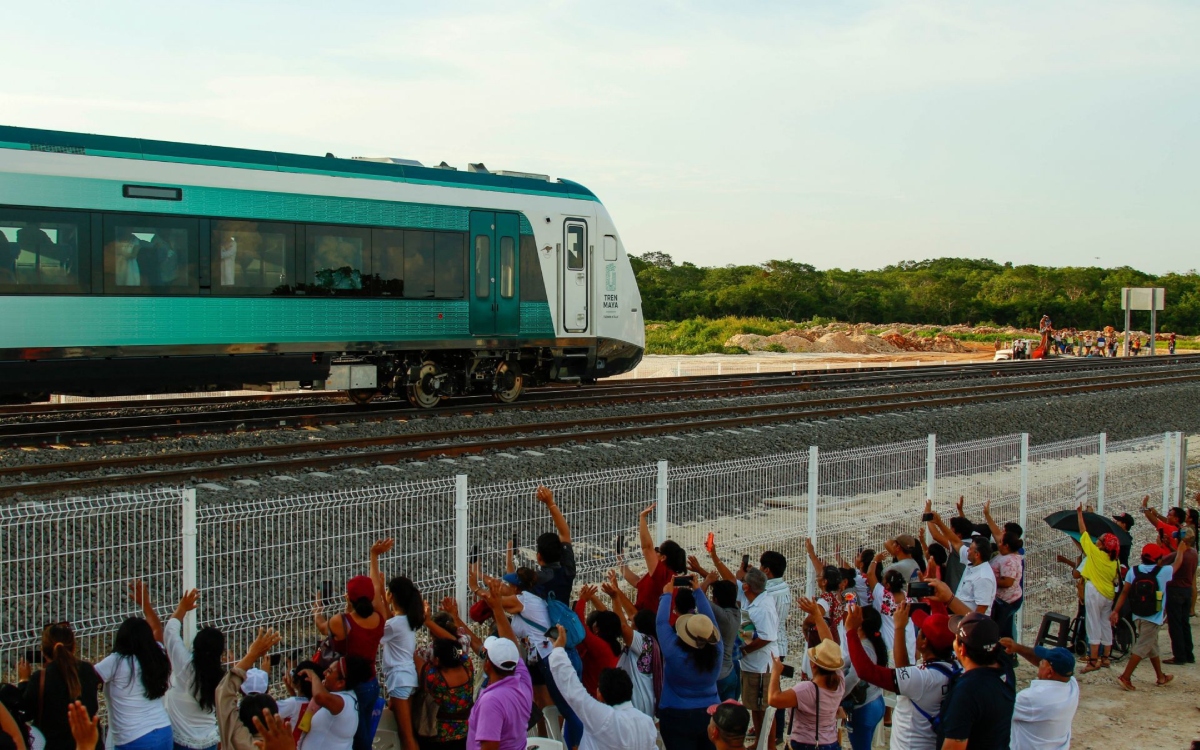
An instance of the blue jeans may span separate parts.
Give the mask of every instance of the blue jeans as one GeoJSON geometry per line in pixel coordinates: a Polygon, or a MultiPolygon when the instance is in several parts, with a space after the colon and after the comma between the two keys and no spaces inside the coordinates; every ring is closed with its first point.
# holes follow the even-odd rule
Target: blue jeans
{"type": "Polygon", "coordinates": [[[883,697],[879,695],[876,699],[853,709],[850,722],[850,739],[853,750],[869,750],[872,744],[874,733],[884,714],[885,708],[883,697]]]}
{"type": "MultiPolygon", "coordinates": [[[[539,659],[538,664],[549,693],[557,709],[564,720],[564,729],[563,733],[564,745],[568,748],[576,747],[580,744],[583,734],[583,724],[561,693],[553,678],[548,659],[539,659]]],[[[582,668],[580,657],[575,649],[566,649],[577,674],[581,674],[582,668]]]]}
{"type": "Polygon", "coordinates": [[[174,743],[172,730],[169,726],[154,730],[137,738],[131,742],[116,746],[115,750],[173,750],[174,743]]]}
{"type": "Polygon", "coordinates": [[[372,714],[380,694],[380,687],[377,678],[373,677],[355,687],[354,691],[357,699],[358,726],[354,739],[353,746],[354,750],[371,750],[373,744],[374,734],[372,726],[372,714]]]}
{"type": "Polygon", "coordinates": [[[740,666],[735,662],[729,674],[723,679],[718,681],[717,686],[719,697],[722,702],[728,700],[737,700],[740,696],[740,666]]]}
{"type": "Polygon", "coordinates": [[[688,709],[659,708],[661,739],[666,750],[714,750],[714,746],[709,737],[707,731],[711,719],[705,708],[688,709]]]}

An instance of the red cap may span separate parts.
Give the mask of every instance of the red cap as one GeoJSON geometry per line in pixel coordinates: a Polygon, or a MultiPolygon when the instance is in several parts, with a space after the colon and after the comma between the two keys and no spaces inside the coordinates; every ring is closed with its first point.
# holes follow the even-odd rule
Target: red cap
{"type": "Polygon", "coordinates": [[[374,599],[375,595],[374,584],[370,576],[360,575],[352,578],[347,582],[346,590],[348,597],[351,602],[356,601],[361,598],[374,599]]]}
{"type": "Polygon", "coordinates": [[[1156,544],[1152,543],[1144,546],[1141,552],[1142,556],[1150,559],[1156,562],[1169,553],[1169,551],[1156,544]]]}
{"type": "Polygon", "coordinates": [[[1099,538],[1098,543],[1099,548],[1106,552],[1115,553],[1119,552],[1120,545],[1119,541],[1115,535],[1111,533],[1105,533],[1099,538]]]}
{"type": "Polygon", "coordinates": [[[949,618],[943,614],[928,614],[922,610],[914,610],[911,615],[912,621],[923,634],[932,646],[940,651],[950,648],[954,644],[955,637],[949,628],[949,618]]]}

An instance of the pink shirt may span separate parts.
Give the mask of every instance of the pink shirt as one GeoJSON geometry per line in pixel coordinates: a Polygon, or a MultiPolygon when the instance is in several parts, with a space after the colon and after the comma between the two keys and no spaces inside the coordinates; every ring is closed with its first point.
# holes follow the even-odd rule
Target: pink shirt
{"type": "Polygon", "coordinates": [[[818,688],[814,682],[802,681],[792,688],[797,698],[797,708],[795,712],[790,741],[805,744],[834,744],[838,742],[836,717],[844,692],[844,683],[840,683],[837,689],[833,691],[818,688]],[[819,738],[814,721],[817,709],[817,691],[820,690],[819,704],[820,714],[819,721],[820,725],[819,738]]]}
{"type": "Polygon", "coordinates": [[[531,677],[524,661],[519,661],[514,674],[490,684],[481,691],[471,713],[466,747],[470,750],[479,750],[483,741],[499,741],[501,750],[524,750],[526,744],[527,726],[533,699],[533,689],[531,677]]]}
{"type": "Polygon", "coordinates": [[[1004,555],[997,555],[989,561],[997,579],[997,588],[996,599],[1011,604],[1015,603],[1022,598],[1022,589],[1020,584],[1023,568],[1023,562],[1020,554],[1014,553],[1004,555]],[[1001,577],[1012,578],[1014,582],[1012,586],[1006,588],[1000,587],[998,582],[1001,577]]]}

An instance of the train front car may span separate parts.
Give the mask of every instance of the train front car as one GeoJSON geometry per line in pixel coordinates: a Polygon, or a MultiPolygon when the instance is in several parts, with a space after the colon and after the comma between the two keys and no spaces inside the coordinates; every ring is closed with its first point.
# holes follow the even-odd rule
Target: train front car
{"type": "Polygon", "coordinates": [[[489,171],[480,164],[463,171],[392,158],[343,159],[17,128],[0,129],[0,400],[31,400],[53,393],[104,395],[222,389],[281,382],[343,391],[357,402],[394,392],[427,409],[447,397],[486,392],[502,402],[514,401],[528,385],[550,381],[587,382],[629,370],[639,362],[644,342],[640,300],[630,264],[607,212],[595,195],[579,184],[535,174],[489,171]]]}

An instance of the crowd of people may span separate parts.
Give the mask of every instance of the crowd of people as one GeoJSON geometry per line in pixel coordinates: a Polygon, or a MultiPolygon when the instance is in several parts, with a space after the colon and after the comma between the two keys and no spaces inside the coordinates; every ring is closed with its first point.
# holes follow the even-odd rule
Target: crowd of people
{"type": "MultiPolygon", "coordinates": [[[[1024,530],[1015,522],[998,523],[985,502],[980,523],[965,517],[962,498],[948,522],[927,502],[918,534],[899,534],[878,549],[860,548],[848,562],[838,548],[824,559],[809,539],[805,548],[817,582],[815,597],[796,596],[785,578],[789,560],[776,550],[729,565],[711,533],[699,558],[671,539],[656,543],[649,526],[653,504],[639,515],[639,544],[644,567],[620,564],[597,586],[578,587],[570,526],[548,488],[536,490],[555,528],[537,537],[532,564],[521,566],[511,543],[503,571],[491,576],[472,559],[469,580],[474,602],[465,613],[448,597],[436,610],[404,575],[385,576],[379,560],[394,548],[392,539],[379,540],[369,550],[366,572],[347,581],[342,610],[327,617],[319,596],[312,617],[321,637],[302,662],[285,664],[270,654],[282,638],[274,629],[261,629],[240,660],[228,667],[225,634],[206,626],[185,644],[184,621],[202,606],[196,591],[186,592],[164,624],[145,583],[131,581],[128,594],[143,613],[120,624],[109,655],[94,665],[78,659],[75,632],[66,621],[44,627],[38,668],[22,661],[19,685],[0,689],[0,749],[231,750],[369,750],[384,712],[392,713],[403,750],[522,750],[531,732],[559,737],[571,750],[704,750],[786,746],[792,750],[867,749],[884,730],[892,750],[1068,748],[1080,694],[1074,653],[1065,648],[1020,643],[1013,625],[1025,597],[1024,530]],[[1036,678],[1019,691],[1014,671],[1020,658],[1036,667],[1036,678]],[[98,712],[101,694],[108,713],[103,741],[98,712]]],[[[1140,662],[1150,660],[1160,687],[1172,679],[1162,666],[1194,663],[1188,618],[1194,612],[1197,515],[1176,507],[1163,517],[1143,503],[1159,540],[1141,550],[1140,564],[1123,565],[1120,541],[1110,532],[1093,539],[1078,508],[1080,560],[1070,561],[1080,586],[1091,653],[1080,673],[1105,669],[1117,617],[1128,606],[1138,629],[1132,656],[1117,682],[1126,691],[1140,662]],[[1157,635],[1166,622],[1174,658],[1160,659],[1157,635]]],[[[1113,518],[1127,530],[1135,521],[1124,513],[1113,518]]]]}

